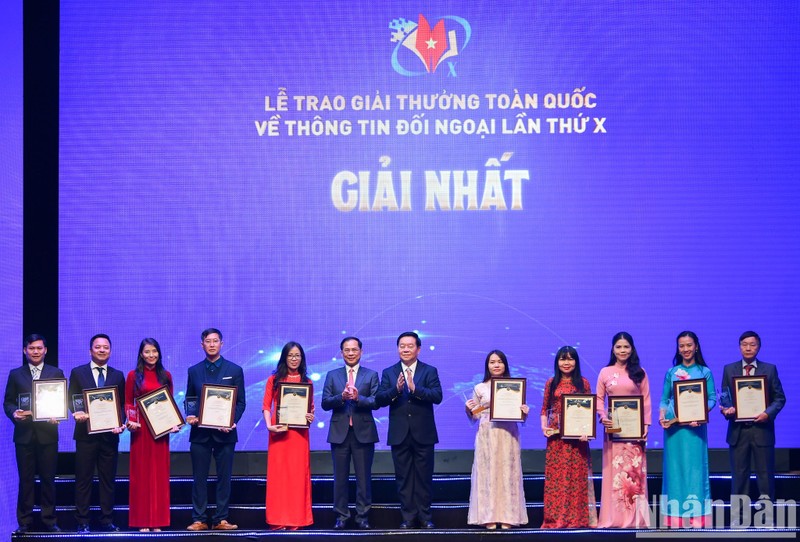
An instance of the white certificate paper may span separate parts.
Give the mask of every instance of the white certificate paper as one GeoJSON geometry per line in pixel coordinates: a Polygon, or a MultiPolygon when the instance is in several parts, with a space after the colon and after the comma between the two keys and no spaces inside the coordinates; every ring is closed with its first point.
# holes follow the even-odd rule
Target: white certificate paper
{"type": "Polygon", "coordinates": [[[677,381],[674,383],[675,407],[677,417],[679,423],[701,422],[704,423],[708,421],[707,410],[707,395],[705,389],[706,380],[702,379],[694,379],[696,380],[677,381]]]}
{"type": "Polygon", "coordinates": [[[736,417],[737,421],[749,421],[755,418],[766,410],[766,378],[762,376],[760,377],[744,377],[740,379],[734,379],[734,383],[736,396],[736,417]]]}
{"type": "Polygon", "coordinates": [[[643,434],[642,410],[642,405],[641,398],[637,399],[612,399],[613,408],[612,413],[612,419],[614,426],[621,430],[617,433],[612,434],[613,439],[641,439],[643,434]]]}
{"type": "Polygon", "coordinates": [[[279,402],[277,414],[277,423],[280,425],[287,425],[295,427],[307,427],[308,423],[306,415],[309,411],[309,400],[310,386],[306,385],[286,384],[281,384],[279,388],[279,402]]]}
{"type": "Polygon", "coordinates": [[[236,394],[236,388],[225,386],[211,386],[207,384],[203,386],[203,392],[199,426],[211,428],[230,428],[233,424],[233,415],[235,406],[236,394]]]}
{"type": "Polygon", "coordinates": [[[525,379],[499,378],[492,378],[491,386],[490,421],[522,421],[524,420],[521,408],[525,401],[525,379]]]}
{"type": "Polygon", "coordinates": [[[595,434],[595,407],[594,396],[573,395],[575,396],[564,396],[562,432],[562,438],[579,438],[583,436],[593,438],[595,434]]]}
{"type": "Polygon", "coordinates": [[[87,414],[89,415],[88,426],[88,432],[92,434],[112,431],[114,429],[121,426],[121,421],[119,415],[119,407],[117,395],[115,386],[107,388],[99,388],[84,391],[87,414]]]}

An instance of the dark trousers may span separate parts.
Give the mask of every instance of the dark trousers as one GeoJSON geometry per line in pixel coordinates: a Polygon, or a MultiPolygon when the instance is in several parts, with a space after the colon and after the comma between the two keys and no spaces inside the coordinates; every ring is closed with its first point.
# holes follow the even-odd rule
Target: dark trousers
{"type": "Polygon", "coordinates": [[[192,500],[193,504],[193,521],[207,522],[208,491],[207,487],[212,455],[215,461],[217,475],[216,494],[216,508],[211,523],[215,525],[228,517],[231,489],[231,480],[235,443],[221,443],[211,440],[202,443],[192,442],[190,446],[193,474],[192,500]]]}
{"type": "Polygon", "coordinates": [[[372,502],[371,485],[371,472],[374,455],[374,443],[360,443],[356,438],[351,426],[343,443],[339,444],[331,444],[334,479],[334,500],[333,507],[338,519],[347,520],[350,516],[348,504],[350,463],[352,458],[357,487],[356,496],[356,521],[360,523],[367,521],[372,502]]]}
{"type": "Polygon", "coordinates": [[[415,518],[420,522],[431,521],[432,481],[434,470],[434,445],[423,445],[414,440],[410,432],[401,444],[392,446],[392,454],[403,521],[414,523],[415,518]]]}
{"type": "Polygon", "coordinates": [[[741,501],[733,497],[737,495],[750,495],[751,459],[754,464],[759,498],[767,497],[774,502],[775,496],[775,457],[774,446],[758,446],[755,441],[759,428],[755,428],[750,425],[742,425],[736,446],[729,447],[729,454],[731,465],[731,514],[732,520],[739,517],[741,501]]]}
{"type": "Polygon", "coordinates": [[[104,525],[113,523],[114,487],[117,468],[118,452],[118,441],[105,438],[101,435],[96,438],[86,441],[80,440],[76,442],[75,469],[75,517],[78,524],[88,524],[93,478],[96,468],[99,486],[100,523],[104,525]]]}
{"type": "Polygon", "coordinates": [[[58,442],[47,444],[39,444],[34,435],[31,442],[24,444],[16,444],[15,448],[19,477],[17,508],[17,519],[20,526],[30,526],[33,521],[33,515],[35,484],[35,477],[38,473],[40,481],[41,517],[43,524],[49,527],[56,524],[55,509],[55,482],[58,442]]]}

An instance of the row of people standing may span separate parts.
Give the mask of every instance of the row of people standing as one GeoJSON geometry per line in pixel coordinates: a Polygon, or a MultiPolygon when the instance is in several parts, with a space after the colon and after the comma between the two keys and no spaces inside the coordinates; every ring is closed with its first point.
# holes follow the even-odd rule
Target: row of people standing
{"type": "MultiPolygon", "coordinates": [[[[362,343],[353,336],[341,341],[344,367],[328,372],[323,390],[322,409],[333,411],[328,435],[334,464],[334,508],[337,518],[334,529],[345,528],[348,521],[347,482],[351,458],[354,463],[357,485],[355,526],[369,529],[371,464],[378,436],[371,410],[390,405],[389,444],[392,448],[402,515],[401,528],[434,527],[430,510],[434,446],[438,439],[432,407],[443,399],[436,368],[417,360],[422,340],[411,331],[397,338],[400,361],[384,370],[379,386],[376,372],[360,365],[362,343]]],[[[645,442],[615,442],[605,435],[603,451],[603,495],[599,524],[596,520],[588,442],[562,440],[551,432],[554,416],[546,415],[559,407],[561,394],[591,391],[588,381],[580,375],[579,355],[573,347],[562,347],[555,357],[554,376],[545,385],[541,427],[548,440],[547,448],[544,527],[641,527],[648,523],[645,442]]],[[[91,435],[86,431],[86,413],[76,411],[76,518],[81,532],[88,531],[88,514],[93,470],[98,471],[102,531],[113,531],[113,492],[119,435],[127,427],[131,432],[130,526],[154,531],[169,525],[169,439],[155,439],[141,428],[136,415],[110,433],[91,435]]],[[[527,523],[522,477],[518,426],[513,422],[491,422],[486,411],[474,415],[475,406],[490,401],[490,377],[511,375],[505,354],[495,350],[487,356],[484,377],[466,406],[469,418],[479,421],[468,523],[503,528],[527,523]]],[[[270,430],[266,522],[276,528],[297,528],[312,524],[308,431],[275,424],[275,392],[278,382],[309,382],[303,348],[293,341],[283,348],[278,366],[266,384],[263,405],[265,423],[270,430]]],[[[5,411],[14,424],[20,483],[17,513],[21,533],[32,524],[33,476],[40,474],[42,517],[46,530],[58,531],[54,513],[54,481],[57,450],[56,422],[30,422],[30,414],[18,409],[17,399],[36,379],[64,378],[60,369],[44,364],[46,340],[35,334],[24,340],[25,365],[10,372],[4,402],[5,411]]],[[[665,428],[664,494],[680,504],[688,496],[709,497],[706,426],[673,426],[667,422],[673,417],[672,382],[677,379],[707,378],[710,410],[714,405],[713,377],[705,364],[697,337],[690,332],[680,333],[673,367],[665,377],[659,420],[665,428]]],[[[737,374],[767,375],[770,397],[767,410],[752,423],[729,423],[728,442],[731,446],[732,494],[747,494],[751,454],[756,458],[759,493],[774,498],[774,419],[786,401],[775,366],[756,359],[761,337],[748,331],[740,339],[742,360],[725,366],[725,385],[737,374]]],[[[191,428],[193,521],[188,530],[237,529],[227,518],[236,427],[221,429],[199,428],[195,416],[186,416],[191,428]],[[212,456],[216,462],[218,476],[216,513],[207,517],[207,482],[212,456]]],[[[135,398],[166,385],[172,393],[172,376],[163,367],[160,347],[154,339],[142,340],[136,368],[126,376],[107,365],[112,350],[109,336],[100,334],[90,340],[91,363],[72,369],[69,389],[71,396],[93,387],[115,386],[126,414],[135,412],[135,398]]],[[[649,385],[631,336],[623,332],[614,336],[610,363],[598,375],[599,421],[609,426],[604,397],[616,395],[643,395],[646,427],[650,425],[649,385]]],[[[236,423],[246,408],[242,368],[221,356],[222,333],[212,327],[200,335],[206,358],[188,370],[187,396],[199,396],[203,383],[237,385],[236,423]]],[[[728,406],[722,413],[732,421],[735,411],[728,406]]],[[[309,423],[314,419],[313,407],[307,416],[309,423]]],[[[692,526],[704,520],[688,520],[692,526]]]]}
{"type": "MultiPolygon", "coordinates": [[[[581,376],[578,352],[573,347],[563,347],[556,353],[554,375],[545,385],[542,413],[542,431],[548,439],[545,471],[544,528],[598,527],[603,528],[642,528],[650,526],[650,511],[648,507],[646,442],[651,420],[650,386],[630,333],[620,332],[613,337],[610,361],[599,373],[596,389],[599,421],[607,428],[613,424],[606,406],[606,397],[635,395],[642,397],[645,431],[640,441],[615,441],[609,432],[604,433],[602,461],[602,498],[598,520],[591,475],[592,469],[587,439],[565,440],[559,437],[557,430],[562,394],[591,392],[589,382],[581,376]]],[[[707,426],[696,422],[682,425],[674,423],[675,414],[674,381],[704,379],[708,392],[707,411],[713,409],[717,401],[713,375],[705,362],[697,335],[689,330],[678,334],[673,366],[665,375],[659,406],[659,422],[665,433],[662,495],[664,507],[660,512],[670,527],[701,527],[709,525],[711,500],[709,479],[707,426]]],[[[756,467],[759,497],[774,500],[775,440],[774,419],[785,404],[785,396],[776,366],[756,359],[762,341],[757,333],[748,330],[739,337],[742,359],[725,366],[723,373],[723,391],[729,395],[734,376],[765,376],[767,380],[767,408],[752,421],[741,423],[735,420],[736,408],[727,404],[719,410],[728,421],[727,441],[730,447],[731,495],[748,496],[752,459],[756,467]]],[[[732,521],[735,525],[747,511],[732,509],[732,521]]]]}

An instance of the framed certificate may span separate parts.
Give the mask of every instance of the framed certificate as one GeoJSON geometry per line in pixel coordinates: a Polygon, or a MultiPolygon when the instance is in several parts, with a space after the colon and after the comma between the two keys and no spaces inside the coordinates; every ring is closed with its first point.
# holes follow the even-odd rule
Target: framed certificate
{"type": "Polygon", "coordinates": [[[757,416],[765,411],[767,407],[767,377],[763,375],[759,376],[743,376],[733,377],[733,386],[734,404],[736,408],[736,416],[735,421],[740,422],[745,422],[754,420],[757,416]]]}
{"type": "Polygon", "coordinates": [[[46,421],[51,419],[62,420],[68,419],[67,396],[67,379],[48,379],[46,380],[36,380],[32,382],[32,409],[33,421],[46,421]]]}
{"type": "Polygon", "coordinates": [[[609,432],[613,440],[642,440],[644,433],[644,420],[643,397],[639,395],[635,396],[609,396],[609,409],[612,422],[612,427],[618,431],[609,432]]]}
{"type": "Polygon", "coordinates": [[[296,428],[307,428],[309,425],[305,415],[311,411],[312,401],[311,384],[307,383],[290,383],[280,382],[278,390],[277,413],[276,419],[278,425],[285,425],[296,428]]]}
{"type": "Polygon", "coordinates": [[[673,386],[674,408],[676,418],[680,424],[687,424],[693,422],[704,423],[708,423],[708,394],[706,384],[706,379],[700,379],[684,380],[674,381],[673,386]]]}
{"type": "Polygon", "coordinates": [[[220,385],[204,384],[201,393],[199,409],[199,427],[220,429],[218,428],[231,428],[234,423],[235,408],[237,397],[237,387],[220,385]]]}
{"type": "Polygon", "coordinates": [[[526,379],[522,378],[492,378],[490,382],[491,389],[490,418],[491,421],[510,421],[519,422],[524,421],[523,414],[520,407],[525,404],[526,394],[526,379]]]}
{"type": "Polygon", "coordinates": [[[172,396],[167,386],[163,387],[141,396],[136,399],[138,409],[145,421],[154,439],[157,439],[170,433],[173,427],[183,425],[184,421],[172,396]]]}
{"type": "Polygon", "coordinates": [[[596,437],[596,427],[595,423],[596,413],[596,395],[592,394],[564,394],[561,399],[562,401],[562,412],[561,435],[561,439],[580,438],[586,435],[590,440],[596,437]]]}
{"type": "Polygon", "coordinates": [[[116,387],[104,387],[85,390],[83,393],[86,412],[89,416],[87,422],[87,430],[89,434],[94,434],[113,431],[112,430],[121,426],[123,421],[120,418],[119,399],[116,387]]]}

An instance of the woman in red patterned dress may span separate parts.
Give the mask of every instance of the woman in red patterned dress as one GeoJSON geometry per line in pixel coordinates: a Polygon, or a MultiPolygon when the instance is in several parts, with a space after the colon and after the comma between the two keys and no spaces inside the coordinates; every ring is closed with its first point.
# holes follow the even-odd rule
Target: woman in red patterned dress
{"type": "Polygon", "coordinates": [[[558,432],[561,415],[561,398],[562,394],[583,393],[591,393],[590,385],[587,379],[581,377],[578,352],[572,347],[566,346],[559,349],[555,356],[554,376],[545,383],[543,404],[541,414],[541,428],[547,440],[545,468],[544,505],[544,521],[541,528],[576,528],[595,527],[597,523],[596,505],[591,474],[591,462],[587,436],[577,440],[562,440],[558,432]]]}

